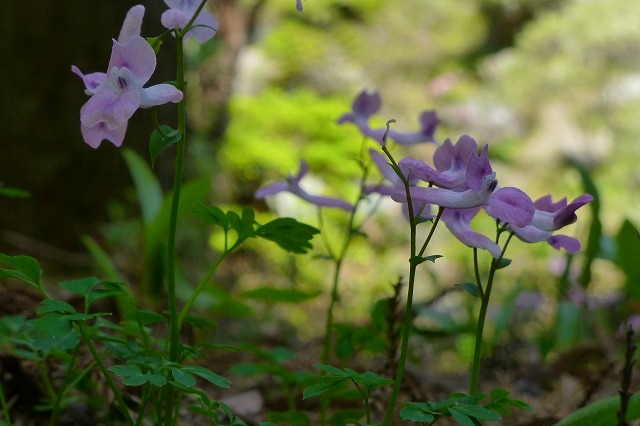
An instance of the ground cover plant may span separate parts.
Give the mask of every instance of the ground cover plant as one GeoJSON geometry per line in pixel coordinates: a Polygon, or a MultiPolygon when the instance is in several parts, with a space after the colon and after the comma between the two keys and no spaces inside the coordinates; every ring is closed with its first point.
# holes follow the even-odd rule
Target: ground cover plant
{"type": "MultiPolygon", "coordinates": [[[[583,424],[625,424],[640,417],[640,399],[633,393],[634,339],[633,322],[613,324],[607,332],[623,326],[624,339],[610,343],[619,366],[590,374],[583,407],[563,419],[537,417],[532,403],[497,383],[487,371],[500,348],[495,329],[500,325],[505,333],[524,333],[526,322],[512,324],[509,316],[491,315],[494,289],[512,284],[504,273],[522,260],[508,254],[513,245],[546,244],[567,254],[558,285],[556,341],[540,337],[537,343],[541,352],[577,341],[581,333],[604,332],[588,318],[606,311],[591,307],[587,296],[592,263],[602,255],[598,190],[585,169],[577,161],[573,167],[582,180],[585,192],[568,199],[545,193],[532,198],[493,169],[489,146],[468,135],[440,140],[436,135],[440,121],[436,110],[421,111],[417,131],[400,131],[393,117],[382,117],[383,126],[371,124],[383,105],[378,92],[364,90],[356,95],[350,110],[337,119],[339,125],[355,127],[361,135],[351,158],[333,155],[334,163],[356,162],[359,175],[353,178],[352,200],[317,193],[304,184],[314,173],[303,158],[298,171],[277,182],[267,182],[253,194],[267,203],[287,192],[318,209],[313,226],[291,217],[274,217],[248,206],[235,209],[202,200],[202,184],[184,181],[188,143],[185,41],[191,37],[202,43],[216,36],[219,22],[206,8],[206,0],[164,0],[169,8],[160,17],[165,33],[144,39],[140,34],[146,9],[141,4],[130,9],[114,42],[106,72],[85,73],[74,65],[70,70],[80,78],[89,98],[80,110],[80,131],[87,145],[98,150],[105,141],[119,147],[125,144],[128,121],[139,108],[151,108],[154,128],[149,139],[149,162],[125,147],[123,155],[135,183],[141,207],[143,248],[134,255],[145,271],[138,283],[126,282],[101,246],[89,238],[85,243],[100,266],[100,275],[68,279],[51,288],[37,259],[28,256],[0,254],[0,279],[7,283],[22,283],[38,294],[39,302],[32,315],[3,316],[0,323],[3,364],[17,360],[37,371],[39,398],[28,402],[19,391],[20,377],[2,378],[0,402],[4,424],[27,424],[35,419],[52,424],[87,424],[342,425],[440,424],[479,425],[502,420],[511,424],[583,424]],[[322,299],[321,341],[303,357],[304,348],[264,344],[242,335],[233,342],[209,340],[210,330],[225,327],[242,331],[241,305],[220,288],[218,310],[206,308],[220,270],[244,250],[271,250],[275,247],[293,255],[308,255],[314,248],[319,269],[330,265],[331,286],[327,293],[266,286],[242,294],[243,298],[294,305],[322,299]],[[409,236],[402,271],[373,305],[367,323],[350,322],[336,313],[349,278],[345,271],[354,242],[374,226],[384,235],[387,230],[376,221],[383,204],[391,199],[397,206],[402,221],[399,227],[409,236]],[[427,317],[438,325],[436,331],[454,337],[467,335],[468,373],[460,380],[443,384],[440,393],[413,391],[427,386],[428,372],[410,372],[411,366],[429,367],[421,361],[419,347],[437,346],[435,332],[418,324],[427,317]],[[419,287],[428,285],[422,273],[448,259],[436,242],[444,240],[460,244],[470,251],[467,281],[447,283],[438,297],[417,307],[414,300],[419,287]],[[190,271],[177,254],[180,219],[189,215],[198,218],[217,249],[205,269],[190,271]],[[225,397],[225,391],[234,389],[231,377],[265,384],[267,408],[245,415],[247,402],[238,405],[225,397]],[[156,68],[156,56],[174,44],[177,70],[173,81],[146,87],[156,68]],[[164,197],[152,168],[172,151],[176,152],[173,190],[164,197]],[[439,314],[434,305],[452,291],[462,296],[456,300],[468,311],[467,319],[458,322],[439,314]],[[584,245],[577,238],[558,232],[578,221],[578,209],[591,210],[584,245]],[[589,401],[606,375],[618,385],[618,394],[589,401]],[[164,124],[156,110],[175,103],[175,124],[164,124]],[[572,258],[583,251],[580,273],[573,275],[572,258]],[[490,322],[496,323],[490,340],[486,333],[490,322]],[[414,148],[425,145],[431,153],[414,148]]],[[[627,221],[614,238],[618,252],[610,257],[627,276],[626,297],[637,300],[638,231],[627,221]]],[[[515,285],[512,300],[502,305],[502,314],[540,306],[521,297],[515,285]]],[[[29,195],[17,188],[0,187],[0,196],[21,197],[29,195]]],[[[231,264],[225,271],[243,274],[231,264]]],[[[296,2],[296,9],[304,14],[301,0],[296,2]]]]}

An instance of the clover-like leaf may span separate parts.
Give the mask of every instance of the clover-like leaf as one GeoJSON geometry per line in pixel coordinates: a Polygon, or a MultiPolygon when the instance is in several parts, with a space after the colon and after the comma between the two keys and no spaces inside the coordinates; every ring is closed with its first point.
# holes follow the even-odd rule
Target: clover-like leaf
{"type": "Polygon", "coordinates": [[[53,312],[76,313],[75,308],[68,303],[60,300],[52,299],[46,299],[41,302],[40,307],[36,311],[38,315],[42,315],[53,312]]]}
{"type": "Polygon", "coordinates": [[[409,421],[420,422],[427,423],[432,423],[435,419],[434,413],[428,403],[416,403],[412,402],[405,404],[407,405],[400,410],[400,415],[403,421],[409,421]]]}
{"type": "Polygon", "coordinates": [[[206,368],[198,366],[184,366],[181,370],[186,373],[191,373],[203,378],[213,384],[219,387],[226,389],[230,389],[230,381],[226,378],[217,374],[206,368]]]}
{"type": "Polygon", "coordinates": [[[172,368],[171,371],[172,375],[177,382],[184,386],[188,388],[193,387],[196,383],[196,379],[192,374],[181,369],[176,368],[172,368]]]}
{"type": "Polygon", "coordinates": [[[274,242],[285,250],[295,253],[303,254],[313,247],[310,242],[314,235],[319,233],[320,231],[312,226],[301,223],[291,218],[279,218],[258,227],[255,234],[260,237],[274,242]]]}
{"type": "Polygon", "coordinates": [[[182,133],[178,130],[176,130],[166,125],[161,125],[153,131],[150,137],[149,149],[151,157],[152,165],[155,163],[161,152],[180,141],[182,138],[182,133]]]}
{"type": "Polygon", "coordinates": [[[0,277],[11,277],[22,281],[38,289],[41,289],[40,278],[42,271],[37,260],[27,256],[17,256],[13,257],[8,255],[0,254],[0,277]],[[6,265],[6,267],[2,267],[2,265],[6,265]]]}

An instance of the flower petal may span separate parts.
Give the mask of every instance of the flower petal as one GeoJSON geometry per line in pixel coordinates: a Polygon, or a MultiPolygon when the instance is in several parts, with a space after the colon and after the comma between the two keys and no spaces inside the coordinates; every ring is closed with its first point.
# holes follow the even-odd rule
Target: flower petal
{"type": "Polygon", "coordinates": [[[288,183],[285,181],[279,181],[262,187],[255,192],[254,198],[258,199],[262,199],[267,196],[276,194],[284,191],[288,191],[289,187],[288,183]]]}
{"type": "Polygon", "coordinates": [[[77,66],[72,65],[70,70],[81,78],[86,88],[85,92],[90,95],[95,94],[102,84],[107,81],[107,73],[97,72],[84,75],[77,66]]]}
{"type": "Polygon", "coordinates": [[[349,211],[353,210],[353,205],[343,200],[335,198],[315,195],[310,194],[298,187],[297,190],[291,192],[296,195],[302,199],[312,204],[323,207],[337,208],[349,211]]]}
{"type": "Polygon", "coordinates": [[[140,108],[145,108],[165,104],[169,102],[176,103],[180,102],[183,97],[183,93],[174,86],[170,84],[159,84],[146,88],[142,89],[140,105],[140,108]]]}
{"type": "Polygon", "coordinates": [[[86,143],[94,149],[98,148],[103,140],[107,140],[113,143],[117,147],[122,146],[126,131],[128,122],[126,122],[122,125],[114,129],[110,129],[105,122],[100,122],[90,127],[81,125],[81,132],[86,143]]]}
{"type": "Polygon", "coordinates": [[[168,29],[182,29],[189,23],[190,17],[181,10],[174,8],[172,8],[165,11],[161,16],[161,22],[164,27],[168,29]]]}
{"type": "Polygon", "coordinates": [[[530,225],[535,211],[535,206],[532,200],[520,189],[511,187],[506,188],[500,188],[491,194],[488,200],[488,209],[492,216],[500,220],[521,228],[530,225]]]}
{"type": "Polygon", "coordinates": [[[570,254],[575,254],[580,251],[581,247],[580,242],[576,239],[565,235],[553,235],[546,240],[553,248],[557,250],[564,249],[570,254]]]}
{"type": "Polygon", "coordinates": [[[141,28],[142,22],[144,16],[145,10],[144,6],[140,5],[136,5],[129,9],[122,26],[118,39],[118,43],[124,43],[129,40],[133,36],[139,36],[141,32],[141,28]]]}
{"type": "Polygon", "coordinates": [[[420,115],[421,129],[416,132],[401,132],[394,129],[390,129],[388,137],[396,142],[396,143],[405,145],[429,142],[435,143],[434,134],[436,129],[440,122],[435,112],[436,111],[425,111],[420,115]]]}
{"type": "Polygon", "coordinates": [[[589,194],[583,194],[577,198],[565,207],[559,211],[553,221],[555,229],[559,229],[563,227],[573,223],[577,221],[577,216],[575,213],[576,210],[588,203],[593,201],[594,197],[589,194]]]}
{"type": "MultiPolygon", "coordinates": [[[[442,207],[460,209],[476,207],[484,205],[486,201],[486,197],[479,193],[470,190],[458,192],[440,188],[411,187],[410,194],[414,203],[424,202],[442,207]]],[[[392,195],[392,199],[398,202],[406,202],[406,194],[404,190],[399,190],[392,195]]]]}
{"type": "Polygon", "coordinates": [[[470,222],[474,218],[481,208],[477,207],[469,209],[445,209],[442,215],[442,219],[449,230],[459,241],[468,246],[488,250],[494,258],[499,258],[501,254],[501,250],[499,246],[485,235],[475,232],[471,229],[470,222]]]}
{"type": "Polygon", "coordinates": [[[185,35],[185,39],[194,36],[202,43],[207,41],[214,37],[217,33],[218,28],[218,24],[217,20],[214,15],[207,11],[203,9],[193,23],[194,27],[185,35]]]}
{"type": "Polygon", "coordinates": [[[154,50],[145,39],[139,36],[131,36],[126,43],[122,44],[114,40],[111,56],[109,63],[108,70],[110,70],[114,67],[119,68],[126,68],[130,70],[135,78],[137,84],[141,87],[150,79],[156,67],[156,58],[154,50]]]}
{"type": "Polygon", "coordinates": [[[467,135],[463,135],[458,140],[455,145],[448,139],[439,147],[435,150],[433,157],[433,162],[436,169],[440,171],[458,170],[461,169],[465,172],[470,157],[473,155],[477,155],[477,144],[474,139],[467,135]]]}
{"type": "Polygon", "coordinates": [[[120,95],[106,88],[101,90],[90,98],[82,107],[80,113],[82,124],[87,127],[92,127],[100,122],[104,121],[111,130],[118,128],[128,121],[139,106],[140,102],[140,95],[139,91],[135,90],[128,91],[120,95]]]}
{"type": "Polygon", "coordinates": [[[471,155],[468,161],[466,169],[466,180],[468,187],[476,191],[482,190],[486,182],[486,178],[493,173],[488,157],[488,146],[485,145],[480,155],[471,155]]]}

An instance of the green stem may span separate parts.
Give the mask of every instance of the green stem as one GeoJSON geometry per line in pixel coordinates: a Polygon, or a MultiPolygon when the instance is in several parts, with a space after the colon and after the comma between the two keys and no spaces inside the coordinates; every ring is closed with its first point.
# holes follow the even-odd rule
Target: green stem
{"type": "Polygon", "coordinates": [[[124,401],[120,391],[114,382],[109,372],[103,362],[101,357],[98,353],[92,340],[87,335],[84,324],[78,324],[78,329],[84,342],[87,346],[95,362],[98,366],[102,374],[113,393],[117,403],[126,419],[128,425],[133,426],[134,422],[127,406],[124,401]]]}
{"type": "MultiPolygon", "coordinates": [[[[388,404],[383,423],[384,426],[388,426],[391,424],[398,396],[401,388],[408,351],[408,344],[411,332],[412,316],[412,308],[416,268],[418,264],[414,261],[410,261],[409,278],[405,311],[405,317],[402,326],[402,337],[400,355],[398,362],[393,390],[388,404]]],[[[398,174],[404,185],[408,205],[410,228],[410,260],[415,259],[417,250],[416,245],[417,225],[414,213],[412,200],[410,194],[410,188],[408,179],[403,173],[398,174]]],[[[400,170],[397,163],[384,143],[382,149],[396,170],[400,170]]],[[[389,127],[389,121],[387,124],[387,134],[389,127]]],[[[433,227],[430,234],[433,235],[433,227]]],[[[420,251],[423,252],[426,246],[420,251]]],[[[384,139],[386,142],[386,133],[384,139]]]]}
{"type": "MultiPolygon", "coordinates": [[[[325,240],[325,244],[334,261],[335,265],[332,283],[331,299],[327,314],[323,344],[321,363],[328,364],[331,357],[333,335],[332,331],[333,327],[334,310],[339,298],[339,281],[341,268],[349,247],[355,228],[354,226],[356,213],[359,205],[364,196],[364,188],[368,173],[368,169],[363,166],[363,172],[360,181],[360,192],[357,200],[350,215],[345,239],[338,255],[334,255],[330,245],[325,240]]],[[[322,218],[321,213],[319,213],[320,223],[322,218]]]]}
{"type": "Polygon", "coordinates": [[[321,363],[325,364],[329,363],[332,348],[333,324],[334,309],[339,297],[339,279],[341,267],[343,259],[341,258],[336,258],[335,263],[330,300],[330,304],[327,313],[325,328],[325,333],[323,341],[323,348],[322,352],[321,363]]]}
{"type": "Polygon", "coordinates": [[[11,418],[10,416],[9,407],[7,403],[6,398],[2,384],[1,382],[0,385],[0,403],[2,408],[2,412],[4,417],[4,423],[8,426],[12,426],[11,418]]]}
{"type": "MultiPolygon", "coordinates": [[[[59,400],[64,399],[70,390],[74,389],[79,382],[96,366],[96,362],[94,361],[87,366],[76,376],[74,378],[71,382],[66,385],[60,394],[59,400]]],[[[53,415],[52,416],[51,424],[58,424],[54,420],[53,415]]]]}
{"type": "MultiPolygon", "coordinates": [[[[184,57],[183,32],[177,32],[176,37],[176,47],[177,67],[176,82],[177,86],[183,93],[183,98],[178,104],[178,129],[182,136],[177,147],[171,208],[169,222],[166,265],[167,297],[169,315],[169,359],[172,363],[179,359],[180,331],[177,309],[176,278],[176,231],[181,189],[184,171],[184,165],[186,130],[186,100],[184,70],[184,57]]],[[[165,402],[165,426],[172,425],[174,398],[173,387],[167,386],[164,392],[165,402]]]]}
{"type": "MultiPolygon", "coordinates": [[[[395,409],[396,404],[400,391],[404,374],[405,366],[408,354],[408,344],[411,332],[412,316],[412,309],[415,275],[417,265],[413,262],[410,267],[407,298],[403,328],[400,355],[397,367],[393,391],[384,418],[383,425],[387,426],[391,425],[392,419],[395,409]]],[[[412,251],[416,251],[413,245],[412,251]]]]}
{"type": "Polygon", "coordinates": [[[175,164],[174,180],[169,225],[167,255],[167,270],[166,274],[167,282],[167,293],[169,313],[169,339],[170,343],[169,356],[170,361],[174,362],[178,360],[179,344],[179,335],[180,331],[178,327],[177,314],[176,279],[176,246],[175,248],[176,236],[177,220],[184,169],[186,117],[185,99],[184,64],[183,39],[181,34],[176,35],[177,57],[177,85],[183,92],[183,97],[182,101],[178,103],[178,129],[182,135],[181,139],[177,144],[177,150],[175,164]]]}
{"type": "Polygon", "coordinates": [[[70,359],[67,367],[65,371],[67,372],[64,378],[62,387],[63,391],[57,393],[50,418],[50,424],[56,424],[59,415],[60,405],[63,398],[68,390],[68,382],[74,367],[79,349],[79,345],[74,348],[72,355],[70,359]]]}
{"type": "Polygon", "coordinates": [[[181,328],[184,323],[186,316],[189,312],[198,295],[202,292],[211,279],[218,267],[227,256],[234,250],[237,245],[235,245],[232,248],[223,252],[209,269],[204,277],[196,287],[190,297],[185,304],[179,315],[177,320],[178,328],[181,328]]]}
{"type": "MultiPolygon", "coordinates": [[[[479,389],[480,363],[481,357],[482,343],[484,327],[495,273],[498,269],[506,251],[508,245],[514,233],[511,233],[506,241],[499,258],[492,260],[489,274],[486,286],[482,293],[482,287],[479,286],[481,293],[481,305],[477,325],[473,359],[472,363],[470,384],[469,389],[470,394],[477,393],[479,389]]],[[[480,283],[477,262],[477,256],[474,256],[474,259],[477,283],[480,283]]]]}

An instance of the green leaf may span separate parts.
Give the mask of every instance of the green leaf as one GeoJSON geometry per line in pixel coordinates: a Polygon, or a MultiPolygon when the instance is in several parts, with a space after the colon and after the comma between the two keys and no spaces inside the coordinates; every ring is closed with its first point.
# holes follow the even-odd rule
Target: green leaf
{"type": "MultiPolygon", "coordinates": [[[[572,413],[559,422],[554,426],[579,426],[583,425],[596,426],[608,426],[618,424],[617,413],[620,408],[620,396],[615,396],[603,399],[588,405],[572,413]]],[[[634,393],[630,399],[626,417],[627,421],[640,419],[640,393],[634,393]]]]}
{"type": "Polygon", "coordinates": [[[165,150],[178,142],[182,139],[182,134],[178,131],[166,125],[162,125],[158,128],[154,129],[150,137],[150,142],[149,147],[152,164],[154,164],[161,152],[165,150]]]}
{"type": "Polygon", "coordinates": [[[256,235],[263,238],[274,242],[285,250],[296,253],[303,254],[313,247],[310,242],[314,235],[319,233],[319,230],[311,226],[298,222],[294,219],[290,218],[278,218],[266,224],[259,226],[256,231],[256,235]]]}
{"type": "Polygon", "coordinates": [[[110,313],[95,313],[91,314],[75,313],[77,314],[67,315],[66,318],[72,321],[86,321],[86,320],[95,318],[100,317],[113,315],[110,313]]]}
{"type": "Polygon", "coordinates": [[[615,257],[616,263],[626,275],[626,280],[625,291],[630,296],[630,300],[636,301],[640,299],[640,262],[638,262],[638,253],[640,253],[640,235],[637,228],[628,220],[625,220],[618,232],[615,239],[617,248],[615,257]]]}
{"type": "Polygon", "coordinates": [[[140,205],[143,221],[146,226],[152,223],[159,215],[163,202],[163,193],[160,184],[158,180],[143,158],[131,149],[125,148],[123,151],[123,156],[133,180],[140,205]]]}
{"type": "Polygon", "coordinates": [[[455,407],[449,407],[448,409],[451,414],[456,421],[462,426],[476,426],[471,418],[464,413],[460,411],[457,410],[458,406],[453,406],[455,407]]]}
{"type": "Polygon", "coordinates": [[[46,335],[33,336],[33,348],[38,350],[49,351],[54,349],[59,350],[66,350],[75,348],[81,341],[80,334],[75,329],[71,329],[69,333],[65,335],[45,336],[46,335]]]}
{"type": "Polygon", "coordinates": [[[460,405],[450,408],[456,410],[469,416],[482,420],[500,420],[501,418],[500,414],[486,408],[480,406],[474,405],[460,405]]]}
{"type": "Polygon", "coordinates": [[[171,371],[174,378],[177,382],[184,386],[188,388],[192,387],[196,384],[196,380],[192,373],[185,372],[176,368],[172,368],[171,371]]]}
{"type": "Polygon", "coordinates": [[[479,288],[476,284],[472,283],[462,283],[464,284],[460,284],[456,285],[459,286],[465,291],[474,297],[479,298],[481,294],[479,288]]]}
{"type": "Polygon", "coordinates": [[[97,288],[94,287],[88,296],[89,302],[91,304],[100,299],[108,297],[114,297],[127,296],[128,294],[124,288],[126,287],[126,284],[124,283],[112,281],[103,281],[99,283],[99,287],[97,288]]]}
{"type": "Polygon", "coordinates": [[[345,371],[336,367],[329,365],[319,363],[312,365],[315,367],[324,371],[332,374],[336,376],[345,377],[349,376],[348,375],[345,371]]]}
{"type": "Polygon", "coordinates": [[[510,392],[504,389],[499,388],[491,390],[490,395],[492,402],[497,402],[502,400],[506,398],[510,393],[510,392]]]}
{"type": "Polygon", "coordinates": [[[426,261],[429,261],[433,263],[439,258],[444,257],[441,255],[431,255],[423,257],[419,256],[415,256],[409,259],[410,264],[416,266],[426,261]]]}
{"type": "Polygon", "coordinates": [[[512,263],[512,259],[502,258],[499,262],[497,266],[496,265],[496,270],[502,269],[507,267],[508,266],[512,263]]]}
{"type": "Polygon", "coordinates": [[[315,385],[310,386],[304,389],[303,394],[303,399],[318,396],[324,393],[328,390],[334,387],[339,384],[348,380],[347,378],[342,378],[335,377],[331,378],[327,378],[322,382],[315,385]],[[327,379],[333,379],[331,380],[326,380],[327,379]]]}
{"type": "Polygon", "coordinates": [[[18,256],[12,257],[4,254],[0,254],[0,265],[4,264],[10,268],[4,268],[0,267],[0,277],[12,277],[20,280],[39,289],[41,288],[40,279],[42,271],[37,260],[27,256],[18,256]]]}
{"type": "Polygon", "coordinates": [[[432,422],[436,419],[433,414],[420,408],[419,406],[414,405],[414,403],[410,403],[413,404],[405,407],[400,410],[400,415],[403,421],[410,421],[428,423],[432,422]]]}
{"type": "Polygon", "coordinates": [[[44,336],[64,336],[69,334],[72,330],[72,323],[64,314],[56,313],[50,313],[46,315],[33,320],[33,325],[35,329],[44,336]]]}
{"type": "Polygon", "coordinates": [[[40,305],[41,305],[36,311],[38,315],[43,315],[47,313],[53,312],[76,313],[75,308],[66,302],[58,300],[52,299],[47,299],[42,301],[40,305]]]}
{"type": "Polygon", "coordinates": [[[123,384],[127,386],[139,386],[143,385],[147,382],[149,378],[149,374],[138,374],[136,375],[132,375],[125,377],[122,381],[123,384]]]}
{"type": "Polygon", "coordinates": [[[205,224],[210,225],[214,225],[219,226],[225,230],[229,229],[229,225],[227,217],[223,210],[215,206],[207,206],[203,204],[199,204],[193,211],[193,214],[200,218],[205,224]]]}
{"type": "Polygon", "coordinates": [[[149,374],[148,377],[148,381],[152,384],[158,387],[161,387],[167,384],[167,378],[164,376],[157,374],[149,374]]]}
{"type": "Polygon", "coordinates": [[[65,289],[73,293],[88,297],[94,288],[101,282],[99,278],[93,277],[89,277],[76,280],[62,282],[60,285],[65,289]]]}
{"type": "Polygon", "coordinates": [[[119,377],[126,377],[134,375],[138,375],[143,374],[141,370],[138,366],[132,365],[115,365],[107,369],[112,372],[119,377]]]}
{"type": "Polygon", "coordinates": [[[0,181],[0,196],[3,196],[11,198],[28,198],[31,194],[27,191],[25,191],[20,189],[4,186],[0,181]]]}
{"type": "Polygon", "coordinates": [[[181,368],[183,372],[190,373],[194,374],[202,378],[219,387],[226,389],[230,389],[230,381],[226,378],[217,374],[206,368],[198,366],[185,366],[181,368]]]}

